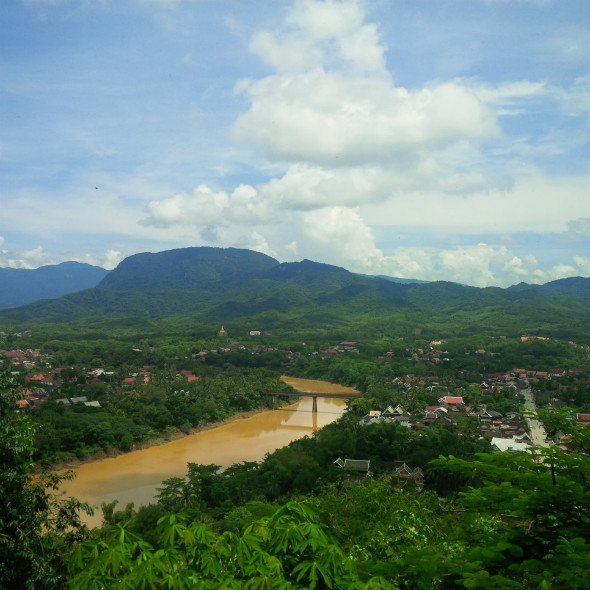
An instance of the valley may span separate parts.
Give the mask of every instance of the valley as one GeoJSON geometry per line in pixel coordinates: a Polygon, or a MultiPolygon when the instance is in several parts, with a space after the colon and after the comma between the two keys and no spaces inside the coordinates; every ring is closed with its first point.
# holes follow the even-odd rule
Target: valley
{"type": "Polygon", "coordinates": [[[27,524],[52,556],[59,550],[64,584],[71,588],[110,587],[117,579],[132,587],[186,587],[189,579],[211,587],[246,587],[264,571],[277,587],[349,587],[412,590],[507,587],[533,590],[549,579],[549,589],[585,588],[584,565],[588,553],[590,424],[590,336],[587,329],[588,302],[575,280],[542,288],[474,289],[448,283],[404,284],[353,275],[344,270],[307,261],[286,265],[248,252],[190,250],[130,259],[93,289],[0,312],[4,473],[1,490],[15,508],[13,543],[21,548],[18,531],[27,524]],[[347,400],[318,398],[316,414],[312,398],[303,396],[294,405],[292,394],[334,389],[360,393],[347,400]],[[79,501],[99,508],[91,517],[79,501]],[[75,472],[55,471],[55,466],[70,464],[75,472]]]}
{"type": "MultiPolygon", "coordinates": [[[[224,469],[238,463],[263,460],[264,456],[288,444],[297,438],[311,434],[341,416],[346,408],[345,401],[331,398],[320,398],[317,413],[312,413],[311,399],[305,397],[296,403],[286,405],[276,410],[269,410],[231,420],[224,424],[187,435],[179,439],[114,457],[86,463],[74,468],[75,478],[65,483],[57,492],[63,496],[72,496],[95,507],[95,513],[92,517],[84,515],[84,522],[91,527],[101,525],[103,516],[99,505],[116,501],[119,507],[123,507],[132,502],[136,509],[157,500],[157,491],[164,481],[172,477],[180,477],[184,475],[188,463],[214,463],[224,469]]],[[[320,389],[326,392],[341,391],[340,387],[319,380],[287,379],[293,387],[320,389]]]]}

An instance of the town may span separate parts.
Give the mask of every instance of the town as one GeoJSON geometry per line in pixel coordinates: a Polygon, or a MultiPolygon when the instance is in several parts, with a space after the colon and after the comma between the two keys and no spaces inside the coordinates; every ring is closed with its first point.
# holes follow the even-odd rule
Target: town
{"type": "MultiPolygon", "coordinates": [[[[358,423],[363,426],[394,422],[415,432],[432,427],[453,429],[486,440],[494,451],[528,452],[535,447],[559,446],[564,451],[568,450],[567,434],[558,430],[548,435],[542,427],[531,428],[536,422],[533,414],[539,408],[558,410],[583,397],[581,393],[588,389],[588,374],[580,366],[556,367],[539,365],[539,358],[534,359],[535,370],[521,366],[485,372],[486,364],[498,367],[503,354],[475,347],[457,361],[451,340],[435,339],[409,344],[402,338],[395,338],[396,351],[376,351],[372,358],[358,341],[342,341],[327,347],[302,343],[285,349],[282,342],[259,330],[249,330],[246,342],[231,338],[222,326],[208,346],[193,350],[183,358],[158,359],[160,363],[132,365],[128,358],[122,366],[56,366],[61,353],[46,353],[40,348],[16,348],[0,350],[0,361],[9,371],[16,384],[18,411],[31,413],[43,421],[45,416],[55,428],[63,415],[56,408],[77,412],[80,424],[109,421],[114,412],[125,417],[133,434],[93,436],[87,432],[67,435],[57,433],[54,441],[45,440],[38,455],[39,460],[51,461],[74,453],[79,457],[118,446],[125,450],[171,429],[187,430],[205,420],[210,421],[238,410],[271,407],[263,386],[249,384],[252,393],[249,399],[236,404],[216,395],[209,385],[214,373],[218,381],[225,375],[271,367],[277,374],[303,371],[306,375],[334,380],[334,375],[344,375],[345,384],[359,386],[342,369],[353,371],[362,360],[366,366],[364,399],[350,402],[353,409],[366,408],[358,423]],[[180,421],[173,416],[182,398],[182,408],[188,403],[194,408],[180,421]],[[380,370],[379,387],[389,394],[375,397],[373,391],[380,370]],[[399,365],[406,369],[414,367],[414,372],[399,372],[394,368],[399,365]],[[380,399],[385,400],[382,406],[370,407],[371,403],[380,399]],[[481,374],[473,371],[473,362],[482,369],[481,374]],[[199,405],[210,408],[208,412],[195,409],[199,405]]],[[[130,345],[130,353],[139,359],[153,356],[158,345],[130,345]]],[[[590,412],[587,404],[572,411],[571,419],[582,425],[590,426],[590,412]]],[[[524,336],[510,346],[526,346],[531,340],[550,348],[549,338],[524,336]]],[[[569,341],[569,349],[583,359],[588,350],[569,341]]],[[[11,340],[21,345],[31,334],[17,334],[11,340]]],[[[522,361],[533,357],[524,353],[522,361]]],[[[506,338],[499,338],[502,344],[507,345],[506,338]]],[[[68,429],[76,429],[68,420],[68,429]]],[[[273,389],[269,381],[267,391],[273,389]]]]}

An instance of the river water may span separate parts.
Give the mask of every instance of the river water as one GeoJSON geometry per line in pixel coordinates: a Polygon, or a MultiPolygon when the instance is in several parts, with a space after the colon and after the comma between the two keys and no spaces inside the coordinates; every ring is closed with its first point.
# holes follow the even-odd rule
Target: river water
{"type": "MultiPolygon", "coordinates": [[[[277,410],[266,411],[203,431],[163,444],[78,466],[74,469],[76,476],[74,480],[65,482],[59,490],[61,495],[74,497],[93,506],[118,500],[118,508],[122,509],[131,501],[137,506],[148,504],[153,501],[163,480],[176,476],[181,477],[186,475],[188,462],[219,465],[223,468],[244,461],[260,461],[267,454],[336,420],[346,409],[345,399],[317,398],[318,414],[312,413],[312,398],[302,397],[299,401],[277,410]]],[[[355,390],[324,382],[290,378],[283,379],[301,391],[332,393],[349,393],[355,390]]],[[[96,510],[94,517],[84,517],[85,522],[90,526],[100,525],[102,518],[101,510],[96,510]]]]}

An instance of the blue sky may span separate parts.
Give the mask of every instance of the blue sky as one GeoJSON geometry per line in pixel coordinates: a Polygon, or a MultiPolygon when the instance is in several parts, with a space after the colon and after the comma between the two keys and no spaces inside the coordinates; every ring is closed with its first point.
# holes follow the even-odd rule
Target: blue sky
{"type": "Polygon", "coordinates": [[[586,0],[325,0],[293,0],[7,0],[0,7],[0,266],[24,268],[75,260],[112,268],[128,254],[189,246],[243,247],[262,251],[282,261],[309,259],[339,265],[356,272],[431,280],[451,280],[478,286],[507,286],[521,281],[540,283],[569,276],[590,276],[590,27],[586,0]]]}

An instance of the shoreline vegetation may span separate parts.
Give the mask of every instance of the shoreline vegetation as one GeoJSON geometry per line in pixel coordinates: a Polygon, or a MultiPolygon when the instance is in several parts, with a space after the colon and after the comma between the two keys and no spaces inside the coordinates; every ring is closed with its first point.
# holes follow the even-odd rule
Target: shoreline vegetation
{"type": "MultiPolygon", "coordinates": [[[[126,451],[116,448],[105,450],[90,454],[82,458],[74,457],[53,463],[47,471],[60,473],[73,470],[82,465],[93,463],[147,449],[153,447],[163,445],[197,433],[209,430],[268,411],[272,411],[296,403],[299,398],[294,398],[287,402],[280,402],[276,408],[258,408],[251,410],[239,411],[225,418],[212,422],[203,423],[186,431],[173,427],[158,436],[141,443],[134,444],[130,450],[126,451]]],[[[303,397],[307,392],[313,391],[320,393],[360,393],[356,389],[327,381],[308,379],[282,375],[281,380],[294,389],[301,392],[303,397]]],[[[35,471],[38,475],[43,471],[40,464],[36,464],[35,471]]]]}
{"type": "MultiPolygon", "coordinates": [[[[56,472],[68,471],[85,464],[98,462],[104,460],[162,445],[205,431],[220,427],[238,420],[247,418],[257,414],[273,410],[268,408],[259,408],[247,411],[241,411],[221,419],[217,421],[204,423],[185,431],[179,429],[175,427],[171,427],[169,432],[163,433],[142,443],[134,444],[127,452],[118,448],[114,448],[90,454],[82,458],[75,457],[54,463],[47,471],[56,472]]],[[[296,402],[287,402],[274,409],[280,409],[285,405],[289,405],[296,402]]],[[[36,472],[40,473],[42,471],[41,467],[38,463],[36,466],[36,472]]]]}

